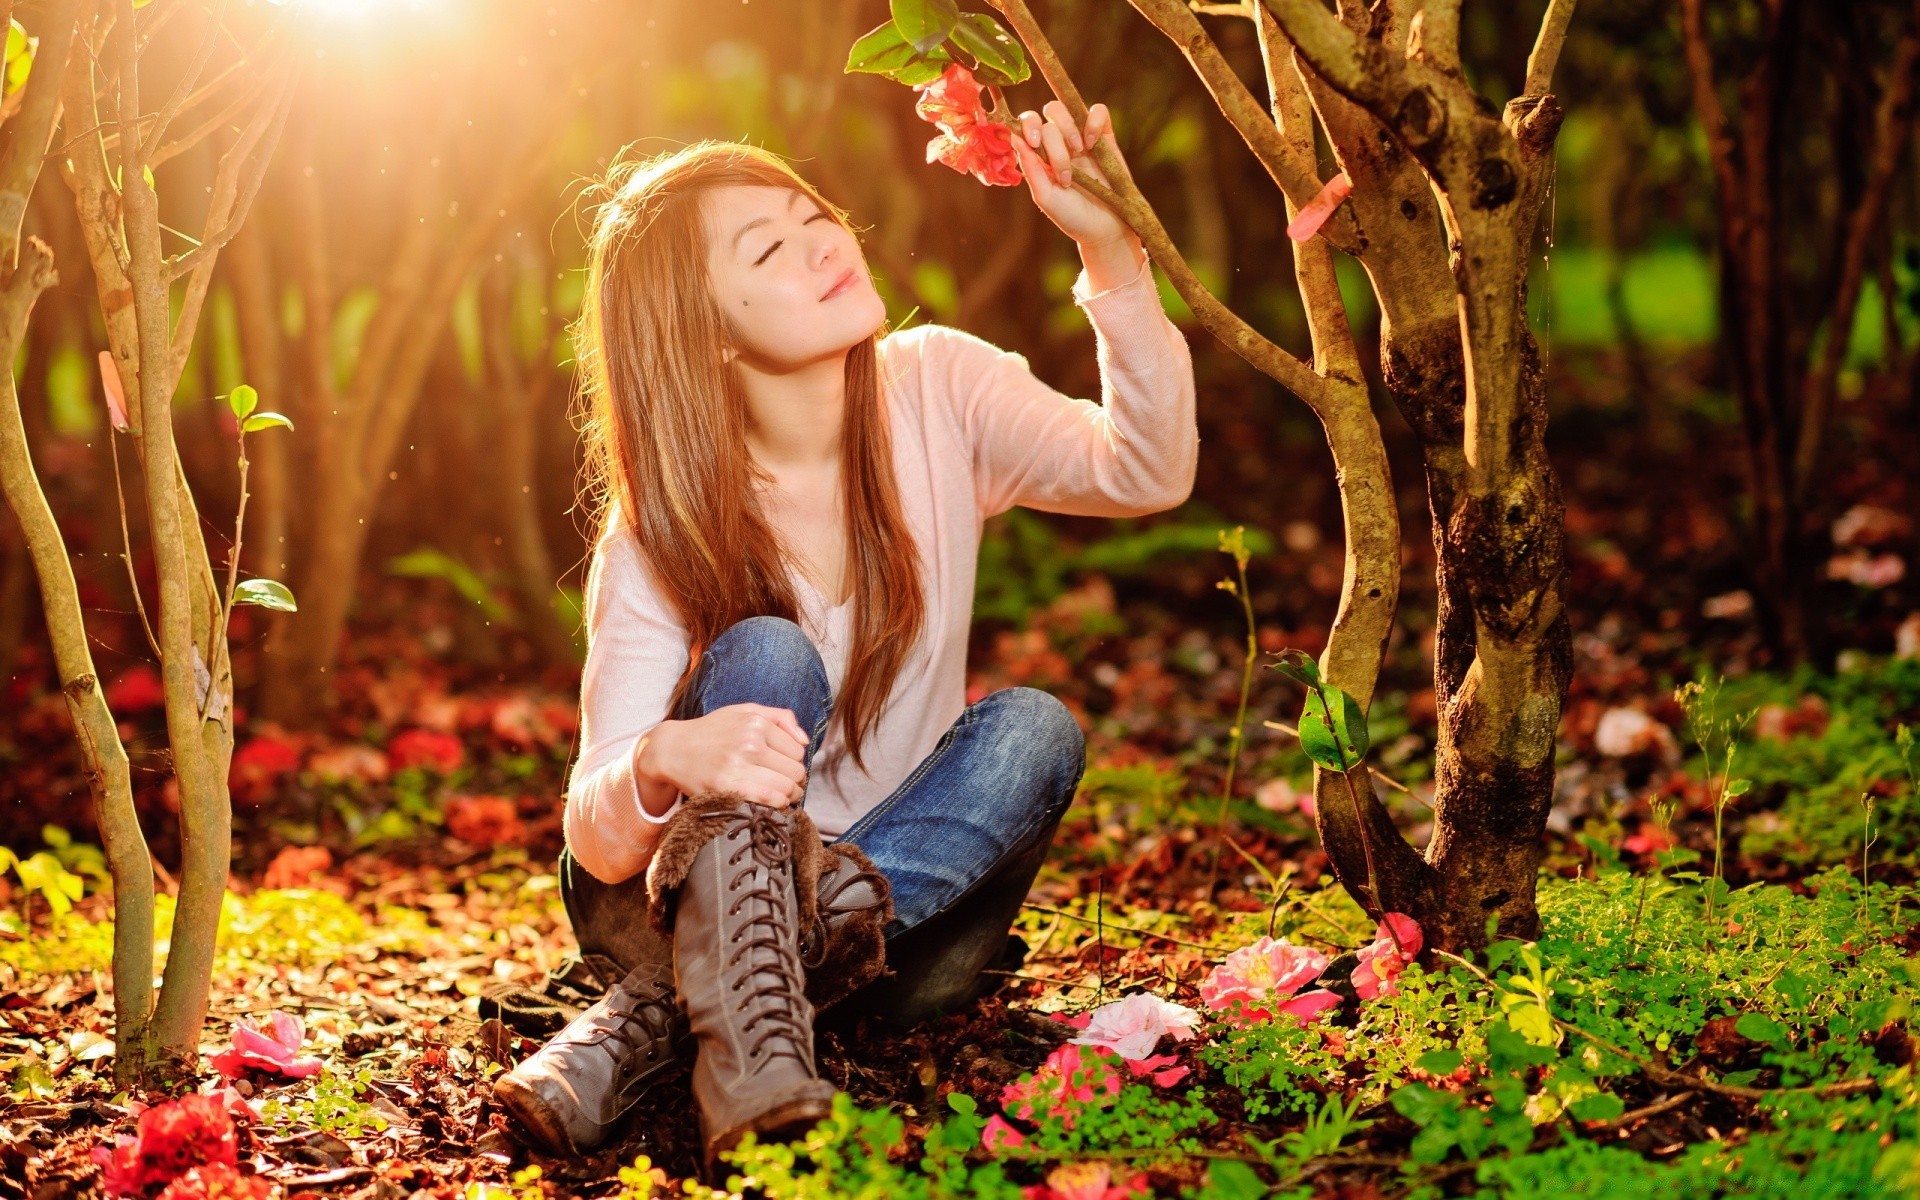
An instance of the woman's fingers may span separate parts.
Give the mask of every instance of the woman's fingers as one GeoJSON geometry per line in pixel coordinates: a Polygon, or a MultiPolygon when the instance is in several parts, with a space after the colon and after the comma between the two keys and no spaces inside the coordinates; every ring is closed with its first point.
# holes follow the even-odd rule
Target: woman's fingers
{"type": "Polygon", "coordinates": [[[1059,129],[1066,147],[1073,156],[1084,153],[1087,145],[1064,103],[1056,99],[1045,103],[1042,110],[1049,124],[1059,129]]]}
{"type": "Polygon", "coordinates": [[[1104,103],[1096,103],[1089,108],[1085,139],[1089,154],[1092,146],[1098,143],[1101,138],[1111,132],[1111,112],[1104,103]]]}
{"type": "Polygon", "coordinates": [[[1071,154],[1067,147],[1064,132],[1057,124],[1050,122],[1042,127],[1042,144],[1053,172],[1053,179],[1062,187],[1072,187],[1072,175],[1071,154]]]}
{"type": "Polygon", "coordinates": [[[746,756],[746,761],[753,766],[781,777],[785,784],[789,785],[804,782],[807,773],[801,762],[771,748],[763,748],[746,756]]]}

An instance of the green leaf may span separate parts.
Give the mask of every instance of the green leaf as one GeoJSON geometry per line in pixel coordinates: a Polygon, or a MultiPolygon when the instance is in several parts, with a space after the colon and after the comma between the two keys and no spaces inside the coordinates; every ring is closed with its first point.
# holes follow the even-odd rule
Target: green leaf
{"type": "Polygon", "coordinates": [[[1735,1027],[1737,1033],[1753,1041],[1769,1045],[1780,1045],[1786,1043],[1789,1037],[1788,1029],[1762,1014],[1754,1013],[1743,1014],[1736,1022],[1735,1027]]]}
{"type": "Polygon", "coordinates": [[[257,432],[268,428],[283,427],[291,430],[294,426],[289,418],[279,412],[261,412],[246,418],[242,425],[243,431],[249,433],[257,432]]]}
{"type": "Polygon", "coordinates": [[[906,65],[914,59],[916,52],[895,24],[890,20],[858,38],[850,50],[844,72],[886,74],[906,65]]]}
{"type": "Polygon", "coordinates": [[[1270,1194],[1270,1189],[1248,1163],[1227,1159],[1214,1159],[1208,1163],[1206,1188],[1198,1194],[1202,1200],[1262,1200],[1270,1194]]]}
{"type": "Polygon", "coordinates": [[[916,87],[938,79],[952,60],[950,55],[942,48],[937,47],[923,55],[916,56],[905,65],[890,72],[887,77],[905,86],[916,87]]]}
{"type": "Polygon", "coordinates": [[[1725,795],[1730,798],[1747,794],[1752,789],[1752,780],[1744,778],[1739,778],[1728,781],[1725,788],[1725,795]]]}
{"type": "Polygon", "coordinates": [[[1003,87],[1026,81],[1032,73],[1022,45],[1015,39],[988,13],[962,13],[951,34],[953,44],[974,60],[976,76],[981,82],[1003,87]]]}
{"type": "Polygon", "coordinates": [[[244,420],[256,410],[258,403],[258,394],[256,389],[249,385],[242,384],[234,388],[228,398],[230,408],[236,418],[244,420]]]}
{"type": "Polygon", "coordinates": [[[975,1112],[978,1106],[977,1100],[970,1095],[963,1092],[956,1091],[948,1093],[947,1102],[952,1111],[963,1114],[971,1114],[975,1112]]]}
{"type": "Polygon", "coordinates": [[[916,51],[923,54],[940,45],[953,31],[959,20],[958,10],[954,0],[889,0],[893,23],[916,51]]]}
{"type": "Polygon", "coordinates": [[[427,547],[388,560],[388,573],[407,577],[443,579],[465,598],[479,607],[488,619],[505,621],[510,615],[509,610],[494,597],[492,589],[480,575],[460,559],[439,550],[427,547]]]}
{"type": "Polygon", "coordinates": [[[1419,1057],[1417,1064],[1421,1069],[1435,1076],[1450,1075],[1463,1064],[1463,1057],[1457,1050],[1441,1049],[1427,1052],[1419,1057]]]}
{"type": "Polygon", "coordinates": [[[1431,1124],[1444,1113],[1460,1106],[1460,1098],[1452,1093],[1432,1088],[1423,1083],[1411,1083],[1396,1090],[1388,1097],[1395,1110],[1422,1128],[1431,1124]]]}
{"type": "Polygon", "coordinates": [[[1278,661],[1270,666],[1275,670],[1309,690],[1320,681],[1317,663],[1311,656],[1297,649],[1288,649],[1280,652],[1278,661]]]}
{"type": "Polygon", "coordinates": [[[247,580],[236,586],[233,603],[255,605],[283,612],[296,612],[297,606],[293,594],[285,585],[273,580],[261,578],[247,580]]]}
{"type": "Polygon", "coordinates": [[[1514,1029],[1509,1015],[1507,1021],[1492,1023],[1486,1026],[1486,1040],[1490,1055],[1490,1064],[1495,1072],[1515,1072],[1531,1065],[1542,1065],[1558,1057],[1552,1048],[1534,1044],[1514,1029]]]}
{"type": "Polygon", "coordinates": [[[1624,1102],[1617,1096],[1609,1093],[1599,1092],[1573,1101],[1568,1106],[1568,1111],[1577,1119],[1584,1121],[1598,1121],[1609,1122],[1617,1119],[1625,1110],[1624,1102]]]}
{"type": "Polygon", "coordinates": [[[1370,744],[1366,717],[1356,700],[1344,691],[1323,684],[1320,689],[1309,693],[1298,727],[1302,748],[1316,765],[1332,770],[1349,769],[1363,761],[1370,744]],[[1327,710],[1328,704],[1334,708],[1331,717],[1327,710]]]}

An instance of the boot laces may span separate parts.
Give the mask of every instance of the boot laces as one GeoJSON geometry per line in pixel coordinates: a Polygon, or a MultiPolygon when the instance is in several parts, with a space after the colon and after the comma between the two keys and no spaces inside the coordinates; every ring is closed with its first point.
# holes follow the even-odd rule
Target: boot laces
{"type": "MultiPolygon", "coordinates": [[[[876,871],[865,867],[858,867],[844,876],[834,878],[830,891],[819,897],[816,920],[803,952],[803,965],[814,968],[823,964],[827,956],[830,924],[853,914],[879,907],[889,885],[885,877],[876,871]],[[842,903],[842,899],[849,891],[864,882],[872,894],[871,900],[842,903]]],[[[835,858],[846,863],[854,863],[853,859],[836,853],[835,858]]]]}
{"type": "Polygon", "coordinates": [[[736,891],[744,881],[752,881],[731,905],[730,916],[751,905],[752,914],[735,935],[736,947],[727,959],[726,974],[741,970],[730,989],[737,992],[753,985],[753,995],[738,1006],[743,1011],[755,997],[767,1001],[744,1024],[743,1032],[759,1031],[748,1050],[751,1058],[784,1054],[808,1062],[812,1034],[797,1008],[803,985],[795,942],[791,870],[792,849],[788,829],[773,809],[750,804],[746,820],[748,839],[728,858],[728,865],[740,867],[729,880],[728,892],[736,891]],[[764,962],[754,962],[755,949],[769,950],[764,962]],[[774,977],[764,984],[752,985],[753,978],[764,975],[774,977]],[[739,865],[750,852],[752,861],[739,865]]]}

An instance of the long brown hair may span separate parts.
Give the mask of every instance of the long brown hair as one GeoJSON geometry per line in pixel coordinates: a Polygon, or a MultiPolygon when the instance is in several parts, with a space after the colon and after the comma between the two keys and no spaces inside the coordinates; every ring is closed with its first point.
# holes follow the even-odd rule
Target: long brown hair
{"type": "MultiPolygon", "coordinates": [[[[849,218],[770,151],[743,144],[705,141],[649,158],[617,156],[598,189],[582,311],[572,326],[586,414],[588,501],[599,533],[616,508],[691,636],[690,664],[672,694],[676,711],[708,646],[732,624],[760,614],[798,620],[789,571],[793,559],[760,509],[755,485],[769,480],[747,450],[747,399],[734,369],[720,358],[729,327],[710,286],[702,193],[727,185],[770,185],[801,191],[850,231],[849,218]]],[[[835,711],[854,763],[863,766],[861,751],[925,618],[918,549],[903,516],[880,389],[876,333],[849,349],[846,360],[846,403],[841,459],[853,592],[852,644],[835,711]]]]}

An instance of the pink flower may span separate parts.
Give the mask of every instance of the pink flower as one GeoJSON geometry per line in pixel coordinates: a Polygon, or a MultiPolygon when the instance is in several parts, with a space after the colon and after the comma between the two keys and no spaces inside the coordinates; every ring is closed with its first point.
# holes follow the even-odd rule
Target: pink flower
{"type": "Polygon", "coordinates": [[[1176,1064],[1177,1060],[1174,1055],[1167,1054],[1138,1059],[1123,1059],[1130,1073],[1136,1077],[1150,1077],[1155,1084],[1162,1087],[1169,1087],[1186,1077],[1190,1072],[1190,1067],[1176,1064]]]}
{"type": "Polygon", "coordinates": [[[1023,1188],[1025,1200],[1126,1200],[1145,1193],[1147,1179],[1144,1173],[1135,1173],[1123,1187],[1111,1184],[1111,1168],[1107,1163],[1081,1162],[1057,1166],[1048,1173],[1045,1184],[1023,1188]]]}
{"type": "Polygon", "coordinates": [[[1277,1011],[1293,1017],[1297,1025],[1303,1028],[1313,1022],[1323,1011],[1341,1006],[1342,1000],[1337,993],[1324,989],[1313,989],[1300,993],[1279,1006],[1277,1011]]]}
{"type": "Polygon", "coordinates": [[[1325,971],[1328,959],[1321,952],[1264,936],[1252,944],[1230,953],[1224,962],[1213,969],[1200,988],[1202,1003],[1215,1012],[1230,1012],[1237,1003],[1242,1019],[1267,1019],[1271,1013],[1264,1007],[1278,997],[1290,996],[1325,971]]]}
{"type": "Polygon", "coordinates": [[[1118,1094],[1122,1086],[1121,1076],[1096,1055],[1083,1054],[1081,1046],[1070,1043],[1057,1048],[1036,1073],[1006,1086],[1001,1093],[1001,1104],[1009,1114],[1022,1120],[1036,1120],[1043,1116],[1059,1116],[1066,1127],[1072,1128],[1075,1105],[1092,1102],[1098,1097],[1110,1097],[1118,1094]]]}
{"type": "Polygon", "coordinates": [[[112,1148],[101,1146],[93,1150],[93,1157],[102,1167],[101,1186],[109,1195],[142,1197],[154,1185],[171,1184],[192,1167],[223,1167],[230,1170],[237,1165],[237,1136],[225,1097],[217,1094],[193,1094],[145,1109],[139,1116],[135,1136],[120,1135],[112,1148]]]}
{"type": "Polygon", "coordinates": [[[981,1143],[982,1148],[990,1152],[1005,1149],[1016,1149],[1025,1145],[1025,1136],[1000,1114],[994,1114],[988,1120],[982,1130],[981,1143]]]}
{"type": "Polygon", "coordinates": [[[212,1057],[210,1062],[224,1077],[237,1078],[249,1069],[268,1071],[292,1078],[304,1078],[321,1070],[322,1064],[318,1058],[298,1056],[304,1040],[304,1028],[299,1018],[282,1011],[275,1011],[258,1027],[244,1018],[235,1023],[231,1036],[231,1048],[212,1057]]]}
{"type": "Polygon", "coordinates": [[[1398,992],[1394,982],[1407,964],[1420,953],[1423,943],[1421,929],[1413,919],[1401,913],[1389,913],[1377,928],[1375,941],[1359,951],[1360,962],[1351,976],[1352,985],[1362,999],[1371,1000],[1379,996],[1392,996],[1398,992]],[[1396,935],[1400,944],[1397,949],[1394,940],[1396,935]]]}
{"type": "Polygon", "coordinates": [[[458,737],[450,734],[420,729],[410,729],[392,739],[387,748],[388,761],[395,770],[419,766],[431,769],[441,774],[450,774],[462,764],[464,757],[464,746],[458,737]]]}
{"type": "Polygon", "coordinates": [[[1092,1011],[1084,1033],[1072,1040],[1072,1044],[1090,1046],[1111,1052],[1124,1059],[1139,1060],[1153,1054],[1163,1037],[1170,1035],[1177,1041],[1190,1040],[1201,1017],[1193,1010],[1147,993],[1138,993],[1092,1011]]]}
{"type": "Polygon", "coordinates": [[[1021,183],[1023,177],[1012,144],[1012,133],[1008,126],[993,119],[980,103],[982,88],[964,65],[952,62],[938,79],[917,86],[916,112],[942,131],[927,144],[926,162],[939,161],[957,171],[971,175],[988,185],[1013,186],[1021,183]]]}

